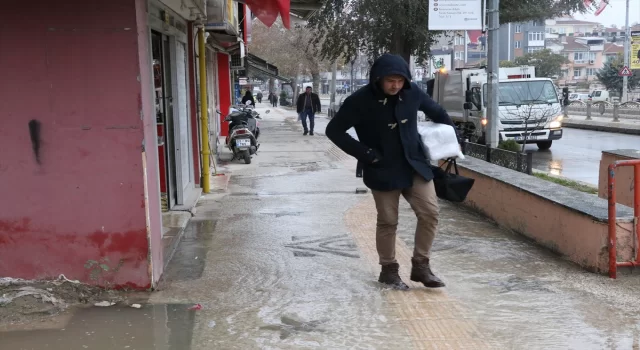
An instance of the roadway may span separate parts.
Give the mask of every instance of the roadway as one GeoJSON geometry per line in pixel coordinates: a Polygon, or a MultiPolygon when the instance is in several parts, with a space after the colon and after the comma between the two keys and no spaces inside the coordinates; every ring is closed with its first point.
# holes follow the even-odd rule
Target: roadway
{"type": "Polygon", "coordinates": [[[600,159],[602,150],[631,149],[640,149],[640,136],[585,130],[565,128],[563,138],[555,142],[549,151],[539,151],[536,145],[527,145],[526,150],[533,153],[534,169],[595,185],[598,185],[600,159]]]}
{"type": "MultiPolygon", "coordinates": [[[[602,150],[631,149],[640,149],[640,136],[596,131],[565,128],[563,138],[555,142],[549,151],[540,151],[535,144],[527,145],[526,152],[533,152],[534,169],[594,185],[598,185],[600,159],[602,150]]],[[[329,98],[321,98],[323,113],[319,119],[320,132],[323,133],[323,126],[329,121],[325,119],[329,103],[329,98]]],[[[337,101],[342,96],[337,96],[337,101]]]]}

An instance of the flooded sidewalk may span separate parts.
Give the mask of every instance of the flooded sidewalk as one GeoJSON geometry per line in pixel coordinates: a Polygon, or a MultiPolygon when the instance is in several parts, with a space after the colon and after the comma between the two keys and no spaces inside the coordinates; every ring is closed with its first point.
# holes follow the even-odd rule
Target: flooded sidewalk
{"type": "MultiPolygon", "coordinates": [[[[261,149],[250,165],[237,161],[221,163],[222,172],[232,175],[227,189],[203,196],[158,291],[152,293],[140,309],[120,306],[85,309],[43,330],[0,333],[0,348],[17,349],[439,349],[638,349],[640,304],[637,295],[640,279],[631,275],[615,280],[585,272],[512,233],[500,229],[486,219],[456,205],[441,201],[441,221],[432,256],[433,268],[448,286],[434,291],[408,281],[415,219],[408,205],[402,201],[397,252],[403,278],[412,288],[408,292],[390,290],[376,282],[379,271],[375,246],[375,207],[370,193],[358,194],[355,189],[365,187],[355,175],[355,161],[328,142],[322,129],[326,122],[320,115],[316,136],[304,136],[293,112],[278,107],[261,121],[261,149]]],[[[232,158],[225,149],[222,159],[232,158]]]]}

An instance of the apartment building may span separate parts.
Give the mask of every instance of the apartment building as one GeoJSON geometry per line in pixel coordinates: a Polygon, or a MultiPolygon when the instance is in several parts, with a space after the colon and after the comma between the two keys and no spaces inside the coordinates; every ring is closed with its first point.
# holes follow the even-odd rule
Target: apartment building
{"type": "Polygon", "coordinates": [[[557,39],[547,39],[546,46],[555,53],[564,55],[570,61],[563,66],[563,74],[557,82],[562,85],[566,84],[570,85],[582,82],[590,82],[596,80],[596,73],[603,68],[605,63],[624,51],[621,44],[607,42],[605,38],[601,37],[575,37],[562,35],[557,39]]]}
{"type": "Polygon", "coordinates": [[[439,36],[432,47],[432,51],[437,50],[440,52],[452,51],[453,62],[452,64],[453,68],[458,68],[475,65],[486,59],[486,35],[479,30],[471,30],[469,31],[453,31],[444,33],[439,36]],[[466,44],[466,52],[465,49],[465,42],[466,44]]]}
{"type": "Polygon", "coordinates": [[[511,61],[526,54],[541,50],[545,48],[545,22],[540,20],[518,23],[508,23],[501,25],[499,32],[500,48],[499,56],[501,60],[507,60],[511,61]]]}
{"type": "Polygon", "coordinates": [[[561,18],[549,19],[545,21],[545,33],[553,35],[579,36],[582,35],[591,35],[600,24],[596,22],[577,20],[571,17],[563,17],[561,18]]]}
{"type": "MultiPolygon", "coordinates": [[[[623,43],[626,35],[626,30],[624,26],[620,27],[621,28],[615,27],[605,27],[600,25],[595,28],[594,36],[604,37],[607,41],[612,42],[618,42],[623,43]]],[[[631,27],[631,31],[640,31],[640,24],[636,24],[631,27]]]]}

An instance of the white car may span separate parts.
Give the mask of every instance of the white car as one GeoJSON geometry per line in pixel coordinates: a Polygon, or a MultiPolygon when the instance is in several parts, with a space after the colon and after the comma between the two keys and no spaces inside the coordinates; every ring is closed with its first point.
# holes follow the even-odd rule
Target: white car
{"type": "Polygon", "coordinates": [[[589,99],[589,95],[584,93],[571,93],[569,96],[569,100],[572,101],[586,101],[589,99]]]}

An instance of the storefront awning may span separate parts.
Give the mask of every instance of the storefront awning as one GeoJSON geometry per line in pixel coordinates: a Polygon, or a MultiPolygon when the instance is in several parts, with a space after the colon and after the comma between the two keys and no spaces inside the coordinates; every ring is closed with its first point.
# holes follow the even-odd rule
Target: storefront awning
{"type": "Polygon", "coordinates": [[[270,64],[266,61],[252,54],[247,54],[246,58],[247,68],[247,73],[249,76],[256,75],[265,77],[272,78],[287,82],[290,80],[284,77],[279,76],[278,69],[275,65],[270,64]]]}

